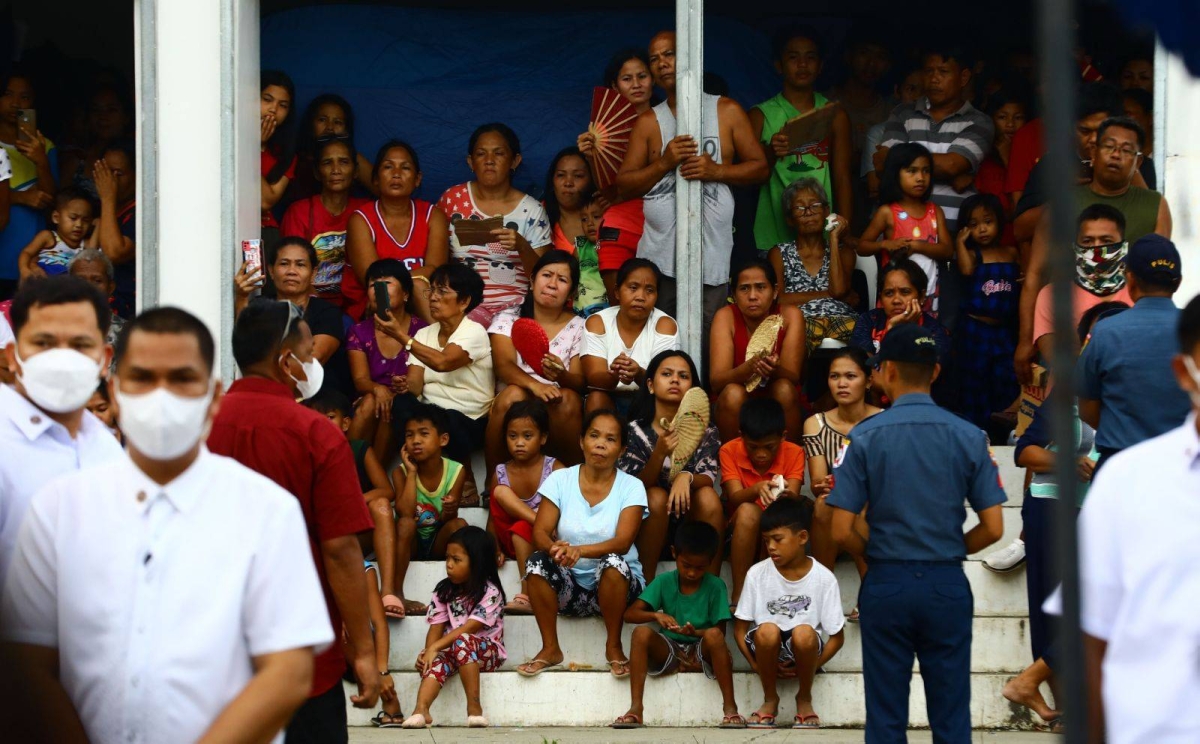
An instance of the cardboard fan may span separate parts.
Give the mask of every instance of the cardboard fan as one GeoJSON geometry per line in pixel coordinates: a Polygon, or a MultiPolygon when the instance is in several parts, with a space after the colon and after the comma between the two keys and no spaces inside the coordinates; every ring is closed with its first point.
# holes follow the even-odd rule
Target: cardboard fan
{"type": "Polygon", "coordinates": [[[500,215],[483,219],[462,218],[453,222],[454,232],[460,246],[476,245],[483,246],[496,242],[496,238],[492,234],[492,230],[504,228],[503,219],[500,215]]]}
{"type": "Polygon", "coordinates": [[[595,136],[596,153],[593,163],[598,187],[603,189],[613,184],[629,146],[629,136],[638,115],[636,108],[619,93],[611,88],[598,87],[594,90],[588,131],[595,136]]]}
{"type": "MultiPolygon", "coordinates": [[[[774,352],[783,326],[782,315],[776,314],[766,317],[752,335],[748,342],[746,352],[746,358],[767,356],[774,352]]],[[[759,375],[755,374],[745,383],[746,392],[752,392],[760,386],[763,380],[759,375]]]]}
{"type": "Polygon", "coordinates": [[[788,120],[780,131],[787,135],[790,145],[790,151],[794,154],[802,154],[806,148],[827,138],[831,133],[833,120],[841,104],[835,101],[788,120]]]}
{"type": "Polygon", "coordinates": [[[518,318],[513,324],[511,331],[511,339],[514,347],[524,362],[537,374],[542,375],[544,358],[549,352],[550,340],[543,328],[533,318],[518,318]]]}
{"type": "Polygon", "coordinates": [[[678,443],[672,455],[672,463],[668,479],[672,481],[683,469],[698,447],[708,426],[710,417],[710,402],[706,393],[700,387],[693,387],[684,394],[674,419],[670,422],[661,422],[666,430],[675,431],[678,435],[678,443]]]}

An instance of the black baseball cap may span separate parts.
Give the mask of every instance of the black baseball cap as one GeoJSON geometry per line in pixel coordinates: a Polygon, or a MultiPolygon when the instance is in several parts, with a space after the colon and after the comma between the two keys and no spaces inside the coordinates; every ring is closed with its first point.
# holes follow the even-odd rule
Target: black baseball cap
{"type": "Polygon", "coordinates": [[[921,326],[914,323],[901,323],[888,332],[883,339],[877,354],[867,360],[870,367],[878,367],[885,361],[918,364],[932,366],[938,364],[938,350],[936,341],[931,333],[921,326]]]}
{"type": "Polygon", "coordinates": [[[1181,257],[1176,247],[1172,241],[1154,232],[1139,238],[1129,249],[1126,260],[1126,268],[1140,279],[1169,284],[1181,279],[1181,257]]]}

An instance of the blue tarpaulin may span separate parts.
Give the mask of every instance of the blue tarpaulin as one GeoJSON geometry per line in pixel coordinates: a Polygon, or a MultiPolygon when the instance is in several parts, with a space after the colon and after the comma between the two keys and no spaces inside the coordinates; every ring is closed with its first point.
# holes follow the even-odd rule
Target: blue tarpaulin
{"type": "Polygon", "coordinates": [[[1194,76],[1200,76],[1200,5],[1200,0],[1119,0],[1116,4],[1124,15],[1133,22],[1152,26],[1166,48],[1182,57],[1189,72],[1194,76]]]}
{"type": "MultiPolygon", "coordinates": [[[[423,175],[419,196],[434,201],[445,188],[471,178],[465,160],[469,134],[480,123],[499,120],[514,128],[521,140],[525,158],[514,185],[540,196],[546,168],[556,151],[573,144],[588,122],[593,87],[598,85],[611,54],[628,46],[644,49],[655,32],[674,26],[674,13],[658,11],[564,12],[551,13],[474,11],[326,5],[275,12],[262,20],[262,67],[287,71],[297,85],[296,117],[315,95],[334,91],[352,104],[356,119],[355,144],[370,160],[381,143],[394,136],[409,141],[419,153],[423,175]]],[[[769,36],[736,20],[708,16],[706,23],[706,69],[726,79],[732,96],[747,107],[777,93],[778,78],[770,58],[769,36]]]]}

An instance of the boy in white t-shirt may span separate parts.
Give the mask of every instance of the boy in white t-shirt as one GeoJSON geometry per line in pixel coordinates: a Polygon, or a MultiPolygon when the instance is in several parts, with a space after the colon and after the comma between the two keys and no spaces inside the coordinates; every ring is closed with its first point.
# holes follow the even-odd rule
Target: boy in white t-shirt
{"type": "Polygon", "coordinates": [[[780,677],[797,677],[799,684],[793,728],[820,728],[820,720],[812,706],[812,687],[815,673],[839,651],[844,642],[844,618],[838,584],[832,572],[805,554],[813,513],[809,500],[779,499],[763,512],[760,529],[769,558],[750,567],[735,614],[735,637],[740,649],[760,678],[764,694],[764,703],[749,719],[749,728],[775,728],[779,699],[776,681],[780,677]]]}

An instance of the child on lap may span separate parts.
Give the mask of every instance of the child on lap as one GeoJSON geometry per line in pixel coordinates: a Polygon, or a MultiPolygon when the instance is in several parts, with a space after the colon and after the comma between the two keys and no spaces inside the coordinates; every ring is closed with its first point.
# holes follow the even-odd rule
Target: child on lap
{"type": "Polygon", "coordinates": [[[750,728],[774,728],[778,710],[777,677],[797,677],[800,686],[796,696],[797,710],[793,728],[819,728],[820,720],[812,706],[812,687],[815,673],[839,651],[844,642],[844,621],[838,584],[832,572],[806,555],[805,548],[812,519],[812,505],[807,500],[781,499],[771,504],[762,514],[761,531],[769,558],[750,568],[735,615],[736,642],[762,683],[765,703],[750,717],[750,728]]]}
{"type": "Polygon", "coordinates": [[[723,698],[722,728],[746,728],[745,718],[739,714],[733,690],[732,659],[725,642],[724,626],[730,617],[726,601],[725,584],[706,570],[719,548],[720,534],[706,522],[685,522],[676,530],[672,551],[678,569],[656,577],[625,612],[624,621],[630,623],[658,623],[659,631],[643,624],[633,630],[630,656],[631,708],[613,723],[613,728],[641,728],[643,715],[643,695],[646,677],[701,670],[711,679],[717,679],[723,698]]]}

